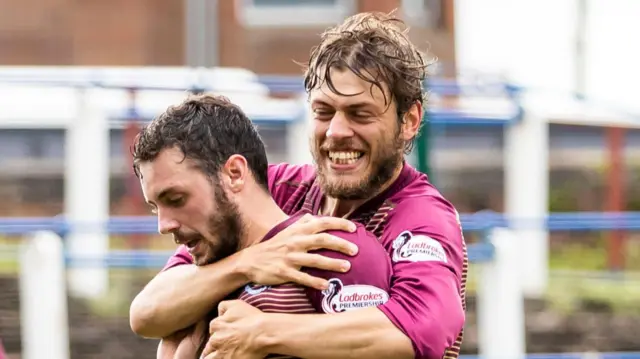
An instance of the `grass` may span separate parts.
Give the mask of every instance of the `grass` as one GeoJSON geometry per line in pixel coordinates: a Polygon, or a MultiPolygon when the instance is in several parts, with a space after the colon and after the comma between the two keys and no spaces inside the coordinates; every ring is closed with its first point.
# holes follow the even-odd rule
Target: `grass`
{"type": "MultiPolygon", "coordinates": [[[[565,312],[571,312],[577,310],[585,302],[597,303],[609,307],[616,312],[632,314],[640,314],[640,306],[636,303],[640,302],[640,274],[632,273],[608,276],[598,272],[571,271],[551,270],[545,298],[553,309],[565,312]]],[[[472,264],[470,268],[467,290],[470,296],[477,294],[477,280],[479,273],[479,264],[472,264]]]]}

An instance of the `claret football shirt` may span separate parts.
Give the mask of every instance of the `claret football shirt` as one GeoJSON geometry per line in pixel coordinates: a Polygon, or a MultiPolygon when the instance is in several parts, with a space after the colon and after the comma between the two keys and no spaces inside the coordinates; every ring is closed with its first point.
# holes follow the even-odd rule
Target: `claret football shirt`
{"type": "MultiPolygon", "coordinates": [[[[262,286],[254,284],[250,284],[244,287],[238,298],[265,312],[292,313],[338,313],[368,307],[381,305],[388,301],[391,275],[391,265],[387,253],[374,236],[366,232],[362,226],[358,226],[357,231],[353,233],[343,232],[329,232],[355,243],[360,248],[356,256],[347,256],[334,251],[318,250],[313,252],[334,258],[347,259],[351,262],[351,269],[345,273],[306,268],[302,270],[314,276],[324,278],[329,281],[329,287],[322,291],[311,288],[304,287],[291,283],[274,286],[262,286]]],[[[297,220],[303,213],[299,213],[279,224],[275,227],[264,237],[263,242],[268,240],[297,220]]]]}
{"type": "MultiPolygon", "coordinates": [[[[426,176],[405,163],[400,176],[389,188],[361,206],[349,216],[350,220],[359,223],[382,244],[391,263],[392,271],[388,300],[377,306],[412,342],[417,358],[448,359],[458,358],[463,333],[465,300],[465,289],[468,265],[466,248],[457,211],[428,180],[426,176]]],[[[318,214],[323,194],[317,181],[314,166],[280,164],[269,166],[269,190],[279,206],[289,215],[302,211],[306,213],[318,214]]],[[[176,265],[191,263],[191,257],[182,246],[168,262],[165,269],[176,265]]],[[[321,299],[319,308],[324,311],[321,299]]],[[[336,288],[342,288],[335,281],[336,288]]]]}

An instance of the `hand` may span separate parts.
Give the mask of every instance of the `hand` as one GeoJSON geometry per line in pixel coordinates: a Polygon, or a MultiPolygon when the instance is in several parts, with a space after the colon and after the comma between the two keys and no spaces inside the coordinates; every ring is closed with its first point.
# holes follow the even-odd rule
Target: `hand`
{"type": "Polygon", "coordinates": [[[251,282],[262,285],[276,285],[291,282],[304,286],[322,290],[326,288],[328,284],[327,280],[309,275],[300,271],[301,267],[306,267],[338,272],[347,272],[351,266],[348,261],[325,257],[319,254],[308,253],[308,251],[319,249],[325,249],[337,251],[347,255],[356,255],[357,247],[352,243],[344,239],[322,232],[329,230],[341,230],[349,232],[355,231],[356,227],[354,223],[345,219],[332,217],[317,217],[310,215],[305,215],[288,227],[269,240],[242,250],[239,254],[239,269],[247,278],[251,282]]]}
{"type": "Polygon", "coordinates": [[[259,330],[260,322],[264,314],[259,310],[243,301],[239,300],[221,302],[218,307],[219,316],[210,322],[209,329],[210,337],[202,354],[202,358],[207,359],[261,359],[266,357],[269,353],[264,353],[256,341],[256,336],[259,330]]]}
{"type": "Polygon", "coordinates": [[[198,355],[198,351],[201,347],[205,339],[208,332],[208,324],[205,320],[201,320],[194,325],[188,328],[182,330],[162,339],[159,345],[156,358],[159,359],[194,359],[198,355]]]}

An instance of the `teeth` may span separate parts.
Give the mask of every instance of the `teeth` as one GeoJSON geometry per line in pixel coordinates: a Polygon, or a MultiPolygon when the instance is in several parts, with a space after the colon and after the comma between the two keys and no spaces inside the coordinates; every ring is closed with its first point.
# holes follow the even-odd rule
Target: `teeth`
{"type": "Polygon", "coordinates": [[[329,157],[334,163],[339,164],[352,164],[356,162],[364,153],[357,151],[329,151],[329,157]]]}

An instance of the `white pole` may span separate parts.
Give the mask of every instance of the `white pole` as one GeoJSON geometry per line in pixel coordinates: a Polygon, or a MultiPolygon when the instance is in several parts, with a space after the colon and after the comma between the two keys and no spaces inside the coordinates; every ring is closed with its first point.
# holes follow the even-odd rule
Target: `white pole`
{"type": "Polygon", "coordinates": [[[505,129],[504,149],[505,163],[505,208],[506,216],[513,221],[518,246],[522,252],[527,254],[522,257],[520,266],[525,296],[534,298],[541,297],[547,288],[548,276],[548,234],[544,221],[548,213],[548,145],[548,126],[547,121],[534,113],[532,108],[525,107],[525,116],[520,122],[509,125],[505,129]]]}
{"type": "Polygon", "coordinates": [[[587,66],[587,46],[588,32],[587,28],[588,8],[587,0],[577,0],[576,22],[575,59],[575,91],[577,95],[586,96],[587,83],[586,72],[587,66]]]}
{"type": "MultiPolygon", "coordinates": [[[[84,90],[79,93],[80,104],[78,115],[67,128],[66,137],[65,178],[65,207],[66,217],[72,225],[67,241],[69,255],[73,257],[86,256],[100,260],[108,251],[108,236],[103,226],[109,215],[109,129],[107,115],[91,96],[93,90],[84,90]]],[[[69,286],[72,294],[82,297],[96,297],[104,293],[108,286],[108,269],[100,267],[94,268],[80,268],[69,270],[69,286]]]]}
{"type": "Polygon", "coordinates": [[[495,256],[493,261],[481,264],[480,271],[478,293],[478,326],[479,354],[482,359],[524,359],[526,353],[524,300],[520,277],[517,269],[520,264],[521,257],[516,235],[511,229],[497,228],[491,232],[491,242],[495,248],[495,256]]]}
{"type": "Polygon", "coordinates": [[[294,165],[311,164],[313,160],[310,149],[309,144],[312,128],[312,114],[308,106],[308,98],[306,93],[301,96],[301,114],[300,119],[288,124],[286,129],[287,143],[287,162],[294,165]]]}
{"type": "Polygon", "coordinates": [[[22,359],[69,359],[69,349],[67,297],[65,278],[65,269],[63,243],[60,237],[51,232],[38,232],[25,239],[21,247],[19,262],[20,274],[20,286],[22,355],[22,359]]]}

